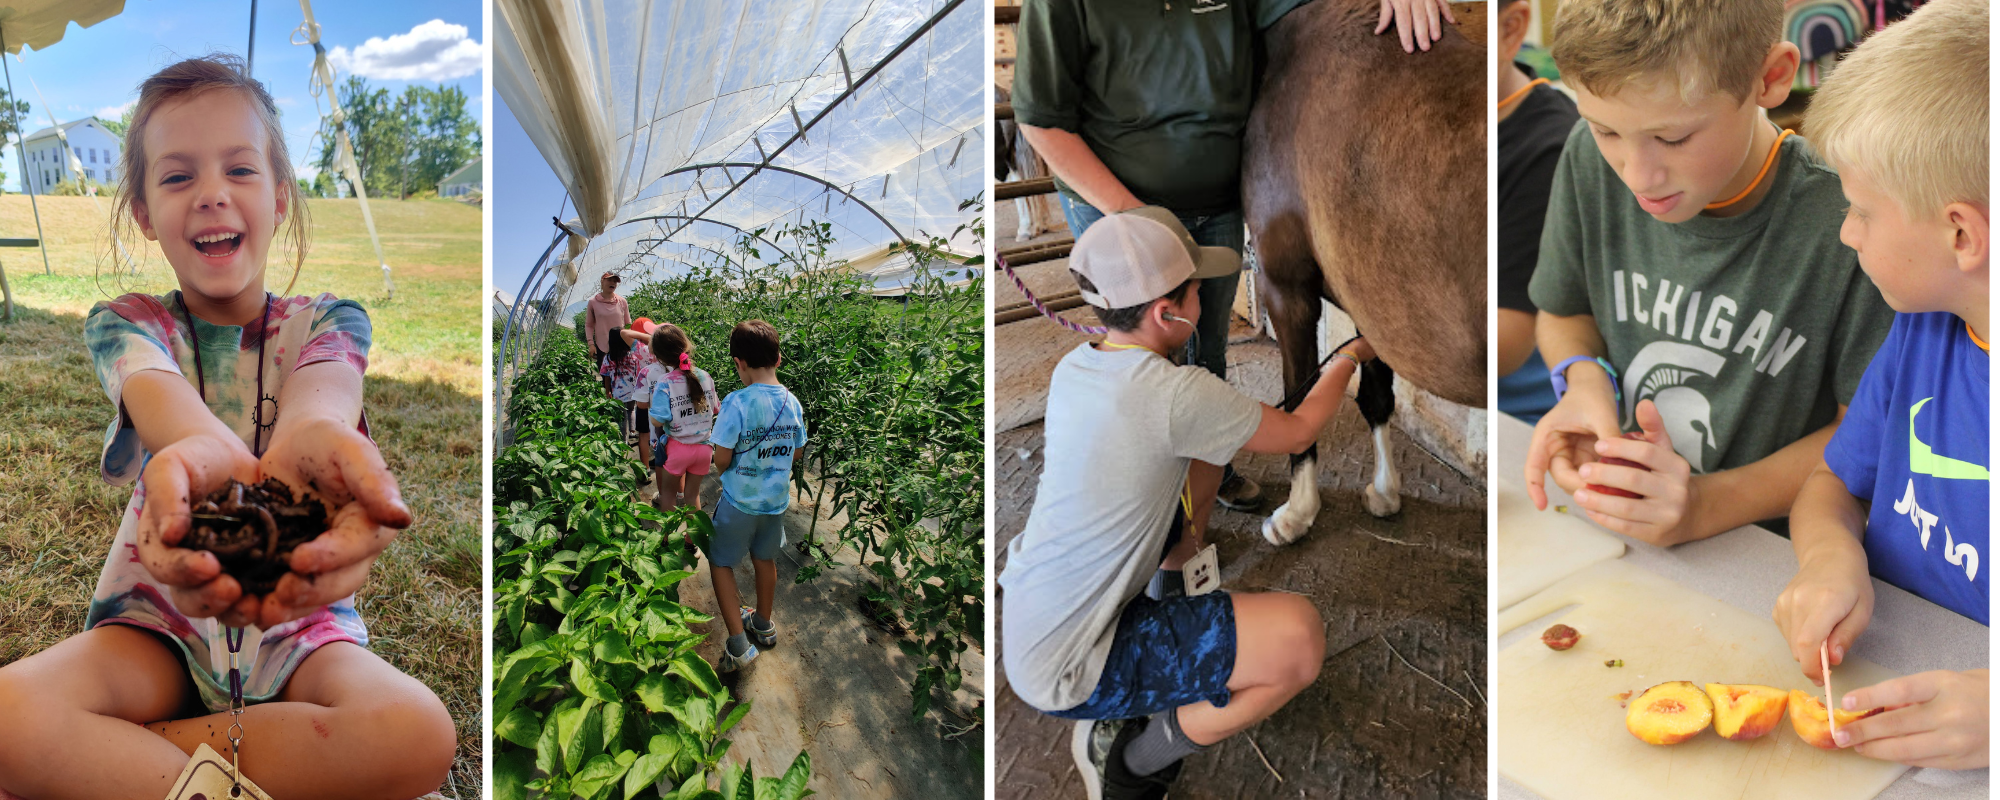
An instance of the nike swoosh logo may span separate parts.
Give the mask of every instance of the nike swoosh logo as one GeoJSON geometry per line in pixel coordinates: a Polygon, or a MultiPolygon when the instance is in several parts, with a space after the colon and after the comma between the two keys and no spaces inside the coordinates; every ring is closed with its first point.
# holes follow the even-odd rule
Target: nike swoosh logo
{"type": "Polygon", "coordinates": [[[1911,407],[1910,414],[1910,469],[1913,473],[1927,475],[1942,479],[1989,480],[1988,468],[1968,462],[1937,455],[1930,447],[1918,439],[1914,423],[1920,411],[1932,398],[1924,398],[1911,407]]]}

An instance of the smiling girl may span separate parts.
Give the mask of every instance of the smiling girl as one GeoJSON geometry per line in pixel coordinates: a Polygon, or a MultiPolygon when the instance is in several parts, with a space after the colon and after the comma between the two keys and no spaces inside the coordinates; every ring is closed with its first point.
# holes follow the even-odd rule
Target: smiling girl
{"type": "Polygon", "coordinates": [[[83,333],[114,413],[101,459],[101,477],[115,485],[137,480],[91,600],[85,631],[0,671],[0,789],[32,799],[164,797],[198,745],[207,744],[228,758],[232,723],[240,722],[242,772],[272,796],[412,798],[439,787],[452,763],[456,736],[450,716],[431,690],[363,648],[368,638],[353,598],[379,554],[412,519],[361,415],[363,376],[372,331],[366,311],[349,299],[267,292],[266,265],[276,241],[289,246],[294,283],[308,246],[306,213],[270,96],[231,57],[213,56],[172,64],[144,81],[126,140],[114,220],[158,243],[180,287],[161,296],[128,294],[93,308],[83,333]],[[266,596],[248,596],[211,553],[174,547],[191,527],[190,499],[207,495],[233,478],[250,483],[273,477],[301,491],[309,487],[334,508],[331,530],[292,552],[288,572],[266,596]],[[240,693],[232,692],[231,649],[241,664],[240,693]],[[228,713],[237,694],[248,708],[237,719],[228,713]]]}

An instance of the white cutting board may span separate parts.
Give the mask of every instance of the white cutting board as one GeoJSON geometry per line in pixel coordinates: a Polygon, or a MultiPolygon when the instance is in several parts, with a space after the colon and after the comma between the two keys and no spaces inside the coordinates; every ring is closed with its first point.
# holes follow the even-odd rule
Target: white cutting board
{"type": "MultiPolygon", "coordinates": [[[[1583,637],[1572,650],[1557,653],[1540,643],[1538,630],[1503,649],[1499,659],[1497,721],[1499,767],[1505,777],[1549,800],[1706,800],[1866,800],[1883,791],[1906,767],[1870,759],[1848,751],[1824,751],[1805,744],[1792,730],[1788,714],[1769,735],[1746,742],[1730,742],[1709,731],[1676,746],[1649,746],[1625,729],[1625,712],[1615,694],[1677,680],[1705,683],[1758,684],[1823,696],[1801,673],[1769,616],[1755,616],[1619,560],[1596,564],[1500,614],[1501,634],[1570,605],[1578,606],[1556,619],[1577,629],[1583,637]],[[1605,660],[1623,659],[1623,668],[1606,668],[1605,660]]],[[[1896,677],[1881,666],[1855,659],[1833,669],[1836,692],[1896,677]]]]}
{"type": "Polygon", "coordinates": [[[1499,608],[1505,609],[1589,565],[1621,557],[1625,551],[1624,542],[1581,518],[1554,510],[1536,511],[1523,488],[1503,482],[1499,493],[1498,548],[1499,608]]]}

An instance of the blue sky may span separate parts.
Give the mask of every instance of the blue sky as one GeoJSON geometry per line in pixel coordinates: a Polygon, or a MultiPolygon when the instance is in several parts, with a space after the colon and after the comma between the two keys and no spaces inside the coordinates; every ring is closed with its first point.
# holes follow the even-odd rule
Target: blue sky
{"type": "Polygon", "coordinates": [[[551,220],[560,210],[565,220],[575,213],[564,205],[567,192],[496,92],[493,99],[490,151],[492,184],[486,196],[491,206],[491,275],[493,287],[511,299],[521,291],[521,284],[555,233],[551,220]]]}
{"type": "MultiPolygon", "coordinates": [[[[178,59],[219,50],[243,56],[249,30],[250,0],[127,0],[124,12],[87,29],[71,25],[63,39],[42,51],[24,50],[19,61],[7,57],[16,96],[29,102],[33,119],[23,118],[22,126],[29,134],[49,125],[49,111],[62,123],[92,115],[115,120],[135,97],[138,83],[157,69],[178,59]]],[[[344,49],[335,61],[337,83],[362,70],[370,83],[397,93],[413,83],[459,86],[469,97],[468,112],[484,121],[482,78],[475,57],[485,46],[481,1],[342,0],[313,6],[323,45],[332,53],[344,49]],[[463,26],[461,34],[448,26],[463,26]]],[[[288,41],[303,19],[298,3],[262,0],[259,4],[253,74],[270,89],[281,110],[289,149],[304,178],[317,172],[303,163],[317,157],[318,145],[307,147],[320,123],[310,87],[312,48],[288,41]]],[[[9,146],[5,156],[6,190],[19,191],[21,170],[15,148],[9,146]]]]}

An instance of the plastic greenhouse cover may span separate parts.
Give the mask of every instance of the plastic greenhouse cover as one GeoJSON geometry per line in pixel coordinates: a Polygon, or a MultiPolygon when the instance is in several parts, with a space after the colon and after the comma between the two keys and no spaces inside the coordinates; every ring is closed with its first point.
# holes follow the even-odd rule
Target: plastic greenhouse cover
{"type": "MultiPolygon", "coordinates": [[[[502,0],[496,4],[495,87],[570,194],[592,242],[576,262],[581,280],[565,292],[564,308],[596,291],[594,276],[607,270],[633,275],[665,274],[743,256],[737,246],[745,231],[809,222],[829,224],[835,243],[828,257],[848,260],[891,285],[907,270],[907,258],[879,258],[890,244],[948,235],[970,216],[958,205],[982,191],[988,151],[984,139],[983,4],[961,0],[828,0],[779,3],[732,0],[648,3],[613,0],[502,0]],[[756,170],[763,163],[792,171],[756,170]]],[[[963,232],[947,243],[952,251],[970,256],[978,248],[963,232]]],[[[775,259],[770,242],[752,242],[764,262],[775,259]]]]}

